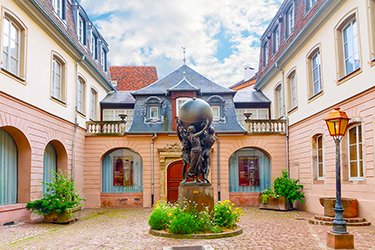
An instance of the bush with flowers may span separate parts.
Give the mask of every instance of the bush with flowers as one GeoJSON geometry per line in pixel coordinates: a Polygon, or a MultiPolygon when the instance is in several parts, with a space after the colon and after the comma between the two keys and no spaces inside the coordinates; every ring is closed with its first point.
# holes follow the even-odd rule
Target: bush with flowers
{"type": "Polygon", "coordinates": [[[155,230],[165,230],[172,233],[179,234],[206,233],[218,233],[222,232],[226,229],[231,229],[236,228],[236,222],[238,222],[240,216],[244,214],[241,208],[235,208],[233,203],[228,200],[222,201],[215,205],[213,210],[211,212],[207,206],[203,211],[198,211],[197,206],[194,202],[184,200],[183,204],[173,204],[160,201],[156,203],[154,210],[150,215],[148,222],[151,228],[155,230]]]}

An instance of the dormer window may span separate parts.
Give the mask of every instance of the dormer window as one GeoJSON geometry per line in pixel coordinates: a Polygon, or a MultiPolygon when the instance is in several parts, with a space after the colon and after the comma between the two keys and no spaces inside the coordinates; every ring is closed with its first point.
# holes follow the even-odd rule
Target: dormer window
{"type": "Polygon", "coordinates": [[[207,101],[210,105],[212,110],[213,116],[213,122],[225,122],[224,113],[224,107],[225,101],[222,97],[215,95],[216,96],[211,96],[207,101]]]}
{"type": "Polygon", "coordinates": [[[84,19],[81,15],[79,15],[78,22],[78,39],[82,45],[86,45],[86,23],[84,19]]]}
{"type": "Polygon", "coordinates": [[[269,45],[268,41],[266,41],[263,46],[263,65],[265,68],[268,63],[268,55],[269,45]]]}
{"type": "Polygon", "coordinates": [[[276,26],[276,27],[273,32],[273,54],[274,54],[279,50],[280,44],[280,30],[279,26],[276,26]]]}
{"type": "Polygon", "coordinates": [[[107,53],[104,47],[102,47],[101,52],[101,62],[102,68],[106,73],[107,69],[107,62],[106,53],[107,53]]]}
{"type": "Polygon", "coordinates": [[[52,2],[53,8],[57,16],[58,16],[62,19],[65,19],[65,1],[67,0],[52,0],[52,2]]]}
{"type": "Polygon", "coordinates": [[[160,123],[163,119],[161,115],[161,110],[162,106],[161,106],[163,102],[160,98],[155,96],[150,96],[152,97],[148,97],[145,101],[146,112],[145,113],[145,123],[160,123]]]}
{"type": "Polygon", "coordinates": [[[93,35],[92,33],[91,40],[91,53],[92,57],[96,60],[98,59],[97,44],[98,39],[97,38],[94,33],[93,35]]]}

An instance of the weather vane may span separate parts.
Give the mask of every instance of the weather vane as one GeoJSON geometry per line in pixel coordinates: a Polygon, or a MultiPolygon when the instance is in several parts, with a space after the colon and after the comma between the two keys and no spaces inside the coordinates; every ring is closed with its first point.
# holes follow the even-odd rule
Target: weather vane
{"type": "Polygon", "coordinates": [[[186,56],[185,58],[186,51],[186,47],[182,46],[183,54],[183,63],[185,66],[186,62],[186,56]]]}

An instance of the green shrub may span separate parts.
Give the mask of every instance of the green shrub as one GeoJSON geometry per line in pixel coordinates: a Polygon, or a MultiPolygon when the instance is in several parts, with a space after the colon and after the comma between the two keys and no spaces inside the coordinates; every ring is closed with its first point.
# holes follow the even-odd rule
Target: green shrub
{"type": "Polygon", "coordinates": [[[168,228],[174,215],[177,211],[177,207],[174,206],[168,203],[162,202],[158,202],[155,206],[153,211],[150,215],[148,222],[151,228],[156,230],[160,230],[168,228]]]}
{"type": "Polygon", "coordinates": [[[276,195],[272,189],[268,188],[264,190],[260,195],[262,204],[267,204],[269,201],[270,196],[272,198],[276,198],[276,195]]]}
{"type": "Polygon", "coordinates": [[[74,186],[74,181],[70,178],[66,177],[62,172],[58,173],[53,171],[53,179],[51,183],[46,183],[47,187],[47,191],[43,198],[41,199],[30,202],[27,203],[26,208],[37,214],[41,215],[45,215],[54,212],[58,213],[62,213],[69,209],[82,205],[83,200],[77,193],[74,186]]]}
{"type": "Polygon", "coordinates": [[[197,222],[193,215],[188,213],[183,212],[178,214],[173,218],[173,219],[169,228],[170,232],[177,234],[191,234],[197,231],[198,227],[197,222]]]}
{"type": "Polygon", "coordinates": [[[229,200],[225,200],[221,202],[220,202],[214,206],[214,220],[215,224],[221,227],[225,227],[228,228],[233,227],[238,220],[239,220],[239,216],[243,214],[242,210],[241,208],[237,208],[233,209],[234,204],[230,201],[229,200]]]}
{"type": "Polygon", "coordinates": [[[212,228],[214,227],[214,223],[212,217],[212,215],[209,211],[207,207],[206,209],[198,213],[197,218],[196,216],[197,223],[197,227],[200,232],[212,232],[212,228]]]}
{"type": "Polygon", "coordinates": [[[299,185],[299,181],[300,180],[296,179],[289,178],[287,172],[283,169],[282,176],[278,177],[274,180],[273,187],[275,195],[285,197],[288,202],[292,204],[293,202],[298,200],[303,201],[304,197],[305,198],[304,194],[302,190],[304,185],[300,184],[299,185]]]}

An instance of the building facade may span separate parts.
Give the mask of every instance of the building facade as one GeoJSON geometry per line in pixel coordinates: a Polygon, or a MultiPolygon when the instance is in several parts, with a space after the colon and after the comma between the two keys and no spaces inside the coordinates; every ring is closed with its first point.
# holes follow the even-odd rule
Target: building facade
{"type": "Polygon", "coordinates": [[[329,135],[324,119],[329,111],[338,105],[351,118],[347,134],[341,141],[342,193],[343,197],[356,198],[359,203],[360,216],[365,217],[371,221],[375,220],[374,136],[375,112],[375,52],[375,18],[375,0],[359,1],[336,1],[320,0],[299,1],[285,0],[261,39],[262,47],[256,88],[260,90],[272,101],[271,114],[273,118],[285,117],[288,123],[287,146],[288,167],[291,177],[298,178],[304,186],[306,201],[303,207],[312,212],[323,214],[323,208],[319,202],[319,197],[335,196],[335,152],[334,141],[329,135]]]}
{"type": "Polygon", "coordinates": [[[43,182],[51,181],[51,170],[63,170],[73,178],[80,193],[84,193],[84,182],[83,177],[86,121],[100,119],[99,102],[113,89],[107,75],[107,59],[108,45],[90,21],[82,7],[74,0],[39,0],[21,1],[1,0],[1,33],[0,40],[2,55],[0,74],[0,214],[0,222],[24,220],[30,218],[30,214],[25,208],[26,202],[41,198],[45,189],[43,182]]]}

